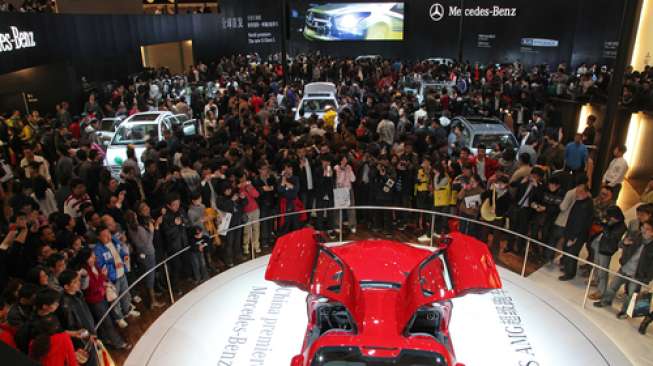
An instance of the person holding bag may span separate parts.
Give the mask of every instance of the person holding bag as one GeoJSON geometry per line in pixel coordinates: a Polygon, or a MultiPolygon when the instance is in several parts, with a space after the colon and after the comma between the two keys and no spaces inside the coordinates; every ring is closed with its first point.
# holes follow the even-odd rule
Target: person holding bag
{"type": "MultiPolygon", "coordinates": [[[[591,244],[592,248],[595,253],[595,263],[604,268],[609,268],[612,257],[619,249],[619,243],[626,230],[626,226],[624,222],[624,216],[620,208],[616,206],[611,206],[606,211],[606,217],[602,220],[603,229],[601,233],[595,237],[591,244]]],[[[606,291],[608,283],[608,272],[601,270],[597,270],[598,284],[597,291],[588,297],[592,300],[599,300],[606,291]]]]}
{"type": "MultiPolygon", "coordinates": [[[[436,212],[445,213],[450,213],[449,209],[451,200],[451,180],[446,170],[442,164],[436,164],[434,168],[433,186],[434,202],[434,207],[436,212]]],[[[436,228],[436,234],[443,234],[447,229],[447,224],[448,220],[446,217],[436,216],[435,224],[436,228]]]]}
{"type": "MultiPolygon", "coordinates": [[[[628,237],[623,240],[621,244],[623,251],[620,261],[621,266],[618,273],[628,277],[633,277],[638,281],[645,283],[649,283],[653,278],[653,221],[649,220],[641,223],[641,234],[634,240],[628,237]]],[[[616,294],[622,286],[626,286],[626,298],[617,316],[620,320],[626,318],[626,311],[634,294],[640,292],[641,285],[631,282],[619,276],[615,276],[611,282],[609,287],[602,296],[601,300],[593,303],[594,307],[609,307],[612,303],[616,294]]],[[[645,324],[644,331],[649,324],[645,324]]]]}
{"type": "MultiPolygon", "coordinates": [[[[489,189],[482,196],[483,202],[480,213],[482,221],[488,222],[490,224],[497,227],[506,227],[507,222],[512,201],[509,191],[509,179],[505,176],[499,176],[494,183],[491,184],[489,189]]],[[[499,258],[499,249],[502,238],[502,231],[500,230],[483,227],[482,230],[481,241],[487,242],[490,247],[495,258],[499,258]],[[488,240],[490,232],[492,235],[492,241],[488,240]]]]}
{"type": "MultiPolygon", "coordinates": [[[[477,220],[479,215],[482,201],[481,198],[484,192],[484,188],[481,186],[482,182],[481,178],[476,174],[471,177],[468,183],[463,185],[457,196],[458,200],[458,212],[461,217],[477,220]]],[[[465,220],[461,220],[460,225],[460,232],[471,236],[478,237],[478,226],[465,220]]]]}
{"type": "MultiPolygon", "coordinates": [[[[417,178],[415,186],[416,204],[418,209],[427,210],[431,210],[433,207],[431,203],[432,201],[431,193],[433,189],[432,182],[432,171],[431,160],[427,157],[425,157],[417,173],[417,178]]],[[[418,213],[418,225],[417,230],[424,232],[418,239],[419,242],[429,241],[430,237],[428,231],[428,223],[426,221],[424,213],[418,213]]]]}
{"type": "MultiPolygon", "coordinates": [[[[82,248],[74,261],[80,266],[81,282],[80,288],[83,290],[84,298],[96,322],[100,320],[103,315],[109,308],[109,304],[106,293],[106,286],[109,284],[106,269],[101,270],[97,267],[95,253],[89,248],[82,248]]],[[[124,341],[118,332],[110,318],[104,320],[100,325],[98,332],[99,337],[114,348],[121,350],[129,350],[132,346],[124,341]]]]}
{"type": "MultiPolygon", "coordinates": [[[[331,166],[332,158],[331,154],[322,154],[319,158],[321,165],[316,168],[315,173],[315,179],[316,187],[315,191],[316,199],[316,208],[323,209],[334,207],[334,189],[335,183],[334,174],[334,170],[331,166]]],[[[331,210],[317,212],[316,229],[327,232],[330,237],[334,237],[333,231],[334,217],[335,211],[331,210]]]]}
{"type": "MultiPolygon", "coordinates": [[[[349,193],[349,206],[355,206],[354,193],[352,185],[356,180],[356,176],[351,165],[349,163],[347,156],[343,155],[339,160],[339,164],[334,167],[334,170],[336,174],[336,189],[346,189],[349,193]]],[[[348,226],[352,234],[356,234],[356,228],[357,222],[355,209],[348,209],[347,214],[348,226]]],[[[341,222],[339,226],[343,226],[341,222]]]]}

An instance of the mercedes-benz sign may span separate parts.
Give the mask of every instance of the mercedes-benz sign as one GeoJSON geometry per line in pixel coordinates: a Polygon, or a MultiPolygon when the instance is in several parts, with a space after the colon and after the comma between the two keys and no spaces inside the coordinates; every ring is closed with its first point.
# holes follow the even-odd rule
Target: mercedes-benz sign
{"type": "Polygon", "coordinates": [[[436,3],[432,4],[429,10],[429,14],[430,18],[434,21],[439,21],[443,18],[445,14],[445,10],[443,5],[439,3],[436,3]]]}

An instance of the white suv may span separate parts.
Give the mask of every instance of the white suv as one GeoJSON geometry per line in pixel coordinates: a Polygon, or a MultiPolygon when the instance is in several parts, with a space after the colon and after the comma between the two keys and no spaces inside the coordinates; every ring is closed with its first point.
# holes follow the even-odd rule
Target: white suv
{"type": "Polygon", "coordinates": [[[134,145],[136,156],[142,172],[144,165],[141,161],[141,156],[145,148],[146,141],[152,139],[156,141],[162,141],[165,130],[171,131],[174,126],[182,126],[183,131],[185,136],[191,136],[197,134],[196,120],[188,118],[185,114],[175,115],[168,111],[149,112],[137,113],[124,120],[118,127],[112,139],[107,148],[104,165],[110,168],[112,176],[119,177],[122,167],[123,162],[127,159],[126,151],[128,145],[134,145]]]}
{"type": "MultiPolygon", "coordinates": [[[[295,111],[295,120],[299,120],[302,118],[308,118],[315,113],[319,118],[323,118],[327,106],[332,106],[337,113],[338,109],[338,104],[336,94],[336,88],[335,84],[327,82],[317,82],[306,84],[304,88],[304,95],[295,111]]],[[[338,125],[338,119],[336,116],[335,125],[336,129],[338,125]]]]}

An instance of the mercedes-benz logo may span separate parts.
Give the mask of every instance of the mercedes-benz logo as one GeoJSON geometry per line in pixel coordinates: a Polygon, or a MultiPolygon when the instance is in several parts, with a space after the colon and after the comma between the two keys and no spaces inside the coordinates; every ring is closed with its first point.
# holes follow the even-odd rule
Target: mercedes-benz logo
{"type": "Polygon", "coordinates": [[[430,18],[434,21],[440,21],[444,16],[444,6],[439,3],[435,3],[430,7],[429,12],[429,14],[430,18]]]}

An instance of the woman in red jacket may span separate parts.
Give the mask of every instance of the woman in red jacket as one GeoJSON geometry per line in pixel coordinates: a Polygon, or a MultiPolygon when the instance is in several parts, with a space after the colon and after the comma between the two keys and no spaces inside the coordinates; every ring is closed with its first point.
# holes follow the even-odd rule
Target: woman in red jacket
{"type": "Polygon", "coordinates": [[[0,297],[0,341],[13,348],[16,349],[17,347],[14,340],[15,330],[6,323],[5,323],[10,306],[5,300],[4,298],[0,297]]]}
{"type": "Polygon", "coordinates": [[[45,318],[37,325],[39,335],[34,340],[30,342],[29,351],[29,356],[33,359],[38,361],[43,366],[77,366],[78,364],[75,351],[73,345],[70,335],[64,331],[64,332],[57,333],[58,326],[53,317],[45,318]]]}
{"type": "MultiPolygon", "coordinates": [[[[96,265],[96,258],[94,252],[89,248],[84,247],[80,251],[76,260],[81,268],[82,287],[86,301],[97,323],[109,308],[109,304],[106,298],[106,288],[108,281],[105,270],[98,269],[96,265]]],[[[125,342],[116,329],[112,318],[108,317],[103,321],[98,330],[98,334],[101,340],[106,344],[118,349],[130,349],[131,345],[125,342]]]]}

